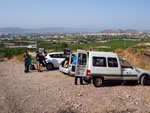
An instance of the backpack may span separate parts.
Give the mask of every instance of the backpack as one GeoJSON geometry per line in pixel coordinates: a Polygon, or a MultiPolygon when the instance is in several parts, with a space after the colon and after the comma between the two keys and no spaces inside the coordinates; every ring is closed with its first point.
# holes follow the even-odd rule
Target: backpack
{"type": "Polygon", "coordinates": [[[34,65],[32,63],[30,66],[30,70],[36,70],[34,65]]]}

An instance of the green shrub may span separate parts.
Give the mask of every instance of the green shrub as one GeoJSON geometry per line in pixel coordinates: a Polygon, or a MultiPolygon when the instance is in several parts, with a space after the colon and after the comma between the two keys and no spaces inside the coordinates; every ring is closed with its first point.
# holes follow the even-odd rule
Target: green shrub
{"type": "Polygon", "coordinates": [[[36,50],[37,49],[23,48],[1,48],[0,51],[0,58],[4,58],[5,57],[10,58],[14,56],[23,54],[25,50],[26,51],[31,51],[31,52],[36,50]]]}

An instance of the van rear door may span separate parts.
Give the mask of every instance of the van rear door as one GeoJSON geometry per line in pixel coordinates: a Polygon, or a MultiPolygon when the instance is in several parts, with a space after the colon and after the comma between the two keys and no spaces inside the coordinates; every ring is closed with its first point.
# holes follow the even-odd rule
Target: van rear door
{"type": "Polygon", "coordinates": [[[84,77],[87,75],[87,59],[88,55],[87,57],[87,52],[83,50],[77,50],[77,56],[75,57],[77,57],[75,71],[75,76],[79,76],[84,77]]]}
{"type": "Polygon", "coordinates": [[[71,75],[75,75],[75,64],[73,62],[73,58],[78,55],[76,53],[72,53],[70,54],[69,63],[69,67],[70,73],[71,75]]]}

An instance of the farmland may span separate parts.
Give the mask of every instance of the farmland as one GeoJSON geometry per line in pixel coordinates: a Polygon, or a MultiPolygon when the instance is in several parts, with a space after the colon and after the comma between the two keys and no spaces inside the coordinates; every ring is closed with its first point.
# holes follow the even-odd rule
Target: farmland
{"type": "Polygon", "coordinates": [[[46,34],[30,34],[18,35],[11,34],[4,36],[2,35],[0,38],[1,39],[0,44],[0,59],[5,58],[11,58],[12,56],[24,54],[22,53],[26,50],[33,52],[32,51],[37,51],[37,48],[43,48],[50,52],[57,51],[61,51],[63,47],[64,48],[68,48],[74,51],[75,51],[78,49],[90,50],[99,51],[117,51],[115,50],[120,49],[124,50],[130,47],[138,49],[147,50],[149,49],[150,45],[147,44],[143,45],[139,45],[141,44],[150,42],[150,39],[147,34],[146,36],[145,34],[141,35],[142,34],[130,36],[126,35],[118,36],[91,36],[83,34],[46,34]],[[34,48],[32,47],[33,45],[34,47],[34,48]]]}

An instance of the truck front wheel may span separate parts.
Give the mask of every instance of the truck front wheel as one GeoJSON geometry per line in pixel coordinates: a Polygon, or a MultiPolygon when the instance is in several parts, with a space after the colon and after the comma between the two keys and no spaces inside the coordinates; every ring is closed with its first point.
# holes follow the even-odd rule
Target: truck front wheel
{"type": "Polygon", "coordinates": [[[101,87],[103,83],[103,79],[101,78],[93,78],[93,85],[96,87],[101,87]]]}
{"type": "Polygon", "coordinates": [[[146,85],[150,85],[150,80],[148,76],[147,75],[143,75],[141,78],[141,85],[144,85],[142,86],[146,85]]]}

